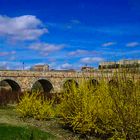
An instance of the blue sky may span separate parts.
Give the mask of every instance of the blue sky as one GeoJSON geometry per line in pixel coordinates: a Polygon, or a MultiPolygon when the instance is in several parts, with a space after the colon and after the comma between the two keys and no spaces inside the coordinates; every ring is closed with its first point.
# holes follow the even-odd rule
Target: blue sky
{"type": "Polygon", "coordinates": [[[27,69],[36,64],[49,64],[52,69],[68,69],[72,68],[76,69],[80,69],[81,66],[85,65],[97,67],[100,62],[105,61],[117,61],[123,59],[140,59],[140,0],[0,0],[0,67],[5,67],[9,69],[22,69],[22,63],[25,62],[25,68],[27,69]]]}

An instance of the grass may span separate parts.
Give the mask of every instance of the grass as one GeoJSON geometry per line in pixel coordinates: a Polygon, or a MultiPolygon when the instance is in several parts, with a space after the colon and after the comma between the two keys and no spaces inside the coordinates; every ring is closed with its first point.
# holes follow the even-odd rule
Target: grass
{"type": "Polygon", "coordinates": [[[14,106],[9,106],[5,107],[0,107],[0,140],[56,140],[57,138],[53,134],[44,131],[39,128],[35,127],[35,126],[30,124],[30,123],[25,122],[18,117],[15,111],[14,106]]]}
{"type": "Polygon", "coordinates": [[[3,140],[52,140],[56,138],[52,135],[46,132],[39,130],[39,129],[27,126],[16,126],[5,124],[0,124],[0,139],[3,140]]]}
{"type": "MultiPolygon", "coordinates": [[[[39,121],[31,118],[27,118],[23,119],[19,118],[15,110],[15,106],[8,105],[7,107],[0,107],[0,140],[21,140],[23,139],[19,138],[20,136],[20,134],[19,133],[24,131],[26,134],[26,136],[29,136],[31,133],[31,131],[34,131],[34,136],[39,135],[44,135],[42,136],[47,138],[42,139],[44,140],[48,140],[46,139],[53,140],[79,140],[79,135],[75,134],[72,132],[68,130],[63,129],[58,123],[59,119],[58,121],[59,118],[48,120],[50,121],[39,121]],[[9,130],[12,134],[17,135],[17,139],[16,139],[11,136],[10,135],[9,130]],[[3,131],[5,131],[6,132],[4,134],[3,131]],[[8,133],[6,133],[7,130],[8,133]],[[5,134],[7,136],[4,136],[5,134]],[[9,138],[12,137],[12,139],[9,138]],[[2,135],[3,133],[4,135],[2,135]]],[[[23,140],[31,140],[26,138],[28,138],[28,137],[25,137],[23,140]]],[[[37,137],[39,138],[36,140],[42,140],[41,138],[37,137]]],[[[92,140],[94,140],[93,137],[92,140]]],[[[35,140],[34,138],[33,140],[35,140]]]]}

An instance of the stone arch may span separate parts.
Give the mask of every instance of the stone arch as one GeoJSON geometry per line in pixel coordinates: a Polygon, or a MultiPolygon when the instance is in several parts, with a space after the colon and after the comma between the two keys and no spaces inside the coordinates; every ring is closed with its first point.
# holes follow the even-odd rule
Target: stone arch
{"type": "Polygon", "coordinates": [[[39,79],[35,81],[32,86],[31,91],[35,90],[33,89],[40,90],[41,92],[50,93],[53,89],[53,87],[52,82],[47,79],[39,79]],[[37,86],[39,87],[36,87],[37,86]]]}
{"type": "Polygon", "coordinates": [[[89,78],[88,83],[90,86],[94,86],[95,87],[99,85],[99,84],[98,80],[94,79],[90,79],[89,78]]]}
{"type": "Polygon", "coordinates": [[[77,86],[79,86],[78,82],[74,79],[66,79],[63,83],[63,89],[71,88],[71,86],[79,87],[77,86]]]}
{"type": "Polygon", "coordinates": [[[113,79],[109,81],[108,85],[112,87],[118,87],[119,85],[118,81],[113,79]]]}
{"type": "Polygon", "coordinates": [[[21,88],[19,84],[17,84],[19,83],[15,81],[17,80],[9,79],[4,79],[0,81],[0,87],[3,88],[1,87],[5,88],[9,86],[10,87],[12,92],[21,92],[21,88]]]}

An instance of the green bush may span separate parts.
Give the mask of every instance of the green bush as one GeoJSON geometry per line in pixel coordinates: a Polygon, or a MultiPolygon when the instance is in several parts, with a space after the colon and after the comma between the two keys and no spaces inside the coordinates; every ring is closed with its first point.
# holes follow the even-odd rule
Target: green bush
{"type": "Polygon", "coordinates": [[[65,90],[63,94],[60,98],[60,103],[58,106],[58,114],[61,119],[61,123],[76,132],[83,134],[88,134],[93,135],[97,137],[103,138],[118,139],[140,139],[140,84],[129,80],[124,74],[122,78],[119,75],[114,77],[117,81],[115,85],[106,83],[105,81],[101,81],[100,84],[95,87],[90,85],[84,80],[82,80],[78,88],[74,84],[70,87],[68,86],[69,90],[65,90]]]}
{"type": "Polygon", "coordinates": [[[53,100],[54,99],[50,100],[47,100],[42,96],[38,93],[33,92],[32,94],[26,93],[24,95],[21,99],[19,103],[16,108],[17,113],[22,117],[32,117],[36,119],[48,119],[54,117],[53,100]]]}

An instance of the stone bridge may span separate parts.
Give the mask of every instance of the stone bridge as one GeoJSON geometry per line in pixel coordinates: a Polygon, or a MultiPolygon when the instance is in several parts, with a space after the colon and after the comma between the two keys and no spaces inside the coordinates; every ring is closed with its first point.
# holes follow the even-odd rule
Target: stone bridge
{"type": "MultiPolygon", "coordinates": [[[[103,72],[99,71],[95,72],[72,72],[66,71],[68,72],[62,71],[50,71],[46,72],[28,71],[24,71],[21,70],[17,71],[0,71],[0,91],[2,86],[3,81],[7,82],[10,86],[13,92],[14,91],[31,91],[33,87],[36,82],[39,82],[43,88],[44,91],[47,92],[61,92],[64,86],[64,83],[73,80],[78,84],[81,78],[86,78],[86,80],[93,80],[91,81],[95,83],[99,83],[101,79],[106,79],[108,82],[113,78],[114,74],[113,72],[103,72]]],[[[129,77],[131,78],[129,79],[140,79],[140,78],[139,74],[134,74],[133,77],[128,74],[126,75],[129,77]]]]}

